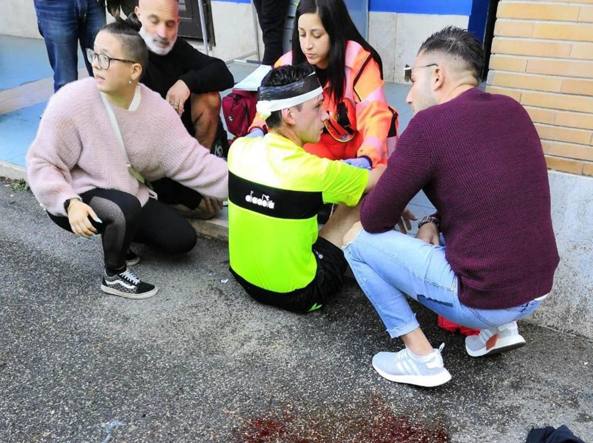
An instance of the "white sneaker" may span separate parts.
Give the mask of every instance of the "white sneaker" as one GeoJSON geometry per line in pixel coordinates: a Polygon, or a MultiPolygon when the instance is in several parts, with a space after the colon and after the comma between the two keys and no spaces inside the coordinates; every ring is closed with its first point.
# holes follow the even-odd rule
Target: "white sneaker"
{"type": "Polygon", "coordinates": [[[467,353],[473,357],[479,357],[502,352],[517,348],[523,346],[526,342],[524,338],[519,334],[518,329],[517,322],[511,322],[493,329],[482,329],[478,335],[465,337],[465,345],[467,353]]]}
{"type": "Polygon", "coordinates": [[[372,363],[375,370],[383,377],[391,381],[425,387],[433,387],[441,385],[447,382],[451,379],[450,373],[445,369],[441,354],[444,344],[442,344],[438,349],[434,349],[432,353],[426,356],[417,356],[413,354],[406,348],[395,353],[391,352],[379,352],[373,358],[372,363]]]}

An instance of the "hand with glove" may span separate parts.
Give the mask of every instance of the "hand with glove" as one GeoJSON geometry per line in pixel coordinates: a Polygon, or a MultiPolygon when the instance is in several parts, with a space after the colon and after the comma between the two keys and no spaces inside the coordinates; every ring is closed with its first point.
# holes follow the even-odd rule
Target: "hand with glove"
{"type": "Polygon", "coordinates": [[[342,160],[343,162],[355,167],[371,170],[372,168],[371,162],[368,158],[363,156],[364,157],[360,157],[347,159],[342,160]]]}
{"type": "Polygon", "coordinates": [[[260,128],[258,127],[254,127],[244,136],[247,137],[261,137],[265,135],[264,131],[260,128]]]}

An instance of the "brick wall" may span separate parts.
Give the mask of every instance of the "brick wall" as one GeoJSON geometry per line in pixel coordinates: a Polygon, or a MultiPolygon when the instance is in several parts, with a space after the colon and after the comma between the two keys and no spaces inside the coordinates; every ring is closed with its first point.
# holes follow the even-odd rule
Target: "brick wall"
{"type": "Polygon", "coordinates": [[[593,176],[593,0],[576,0],[572,1],[554,0],[543,1],[539,0],[519,1],[501,0],[498,7],[487,88],[488,91],[510,95],[524,105],[534,122],[542,141],[548,167],[555,170],[583,175],[593,176]]]}

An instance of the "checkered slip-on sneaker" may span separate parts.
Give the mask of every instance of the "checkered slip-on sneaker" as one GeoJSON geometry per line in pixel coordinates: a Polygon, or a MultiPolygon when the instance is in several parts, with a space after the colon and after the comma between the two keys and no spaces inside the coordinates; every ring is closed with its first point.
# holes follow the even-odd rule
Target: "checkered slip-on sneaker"
{"type": "Polygon", "coordinates": [[[109,294],[131,299],[145,299],[153,296],[158,292],[158,288],[151,284],[142,281],[129,270],[126,269],[125,271],[111,276],[104,274],[102,281],[101,288],[102,291],[109,294]]]}

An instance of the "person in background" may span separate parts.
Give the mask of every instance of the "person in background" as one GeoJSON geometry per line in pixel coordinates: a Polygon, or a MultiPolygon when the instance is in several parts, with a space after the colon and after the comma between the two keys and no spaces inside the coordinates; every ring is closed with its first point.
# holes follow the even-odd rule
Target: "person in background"
{"type": "Polygon", "coordinates": [[[283,53],[283,44],[284,26],[290,3],[290,0],[252,0],[256,9],[259,23],[262,31],[262,37],[264,44],[264,55],[262,60],[262,64],[267,65],[272,65],[283,53]]]}
{"type": "MultiPolygon", "coordinates": [[[[226,134],[219,116],[221,103],[220,92],[233,86],[235,80],[224,62],[220,59],[203,54],[183,39],[178,37],[180,19],[178,0],[140,0],[135,10],[135,15],[140,25],[139,32],[149,49],[149,62],[141,81],[151,89],[159,93],[173,108],[179,115],[186,129],[203,146],[220,156],[224,154],[228,148],[226,134]]],[[[165,178],[152,184],[161,201],[174,205],[186,216],[201,218],[210,218],[216,215],[222,207],[222,202],[207,198],[171,179],[165,178]]]]}
{"type": "MultiPolygon", "coordinates": [[[[83,53],[89,48],[92,48],[95,37],[100,28],[105,25],[106,19],[104,0],[63,0],[59,1],[45,0],[33,0],[38,24],[38,29],[44,40],[49,60],[53,71],[54,91],[58,90],[67,83],[77,80],[78,76],[78,43],[83,53]]],[[[85,63],[88,73],[92,76],[92,68],[89,62],[85,59],[85,63]]]]}
{"type": "Polygon", "coordinates": [[[416,113],[399,139],[397,150],[390,158],[385,172],[371,193],[364,198],[361,207],[361,222],[346,235],[345,255],[358,282],[376,310],[392,338],[401,338],[405,347],[398,352],[380,352],[373,357],[372,365],[380,375],[392,381],[430,387],[446,383],[452,377],[444,366],[440,349],[432,349],[405,297],[410,297],[429,309],[459,324],[480,330],[479,335],[465,337],[466,352],[473,357],[481,357],[525,345],[516,321],[535,312],[550,291],[559,259],[552,224],[547,169],[538,133],[524,108],[509,96],[485,93],[478,88],[485,59],[481,45],[468,31],[451,26],[431,35],[420,47],[414,64],[405,73],[412,83],[407,99],[416,113]],[[421,220],[416,239],[392,230],[406,205],[422,189],[438,212],[421,220]]]}
{"type": "MultiPolygon", "coordinates": [[[[313,66],[323,86],[324,106],[330,113],[319,141],[303,145],[306,151],[325,158],[344,160],[352,165],[369,169],[385,162],[395,146],[397,123],[397,113],[388,106],[385,100],[381,58],[378,54],[356,29],[342,0],[301,0],[297,8],[292,42],[293,50],[280,58],[274,66],[305,63],[313,66]]],[[[263,120],[257,116],[250,130],[250,136],[262,135],[266,130],[263,120]]]]}
{"type": "Polygon", "coordinates": [[[196,244],[196,235],[192,226],[173,209],[157,200],[146,183],[166,176],[204,195],[217,199],[226,199],[228,188],[226,161],[211,154],[187,133],[174,109],[156,93],[139,83],[148,56],[146,46],[135,30],[122,23],[113,23],[104,27],[97,35],[93,49],[87,49],[88,60],[92,63],[94,76],[69,83],[52,96],[44,113],[36,136],[27,154],[27,178],[34,195],[57,225],[82,237],[101,235],[104,257],[104,270],[100,289],[108,294],[135,299],[147,298],[156,294],[156,287],[139,279],[128,267],[140,260],[130,249],[131,242],[140,242],[172,254],[186,253],[196,244]]]}

